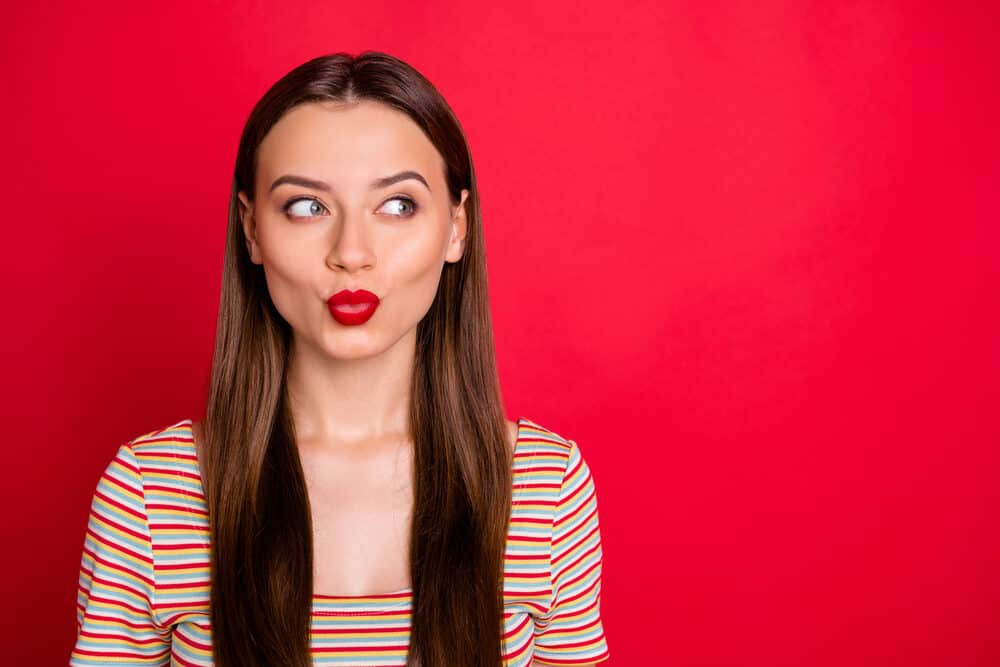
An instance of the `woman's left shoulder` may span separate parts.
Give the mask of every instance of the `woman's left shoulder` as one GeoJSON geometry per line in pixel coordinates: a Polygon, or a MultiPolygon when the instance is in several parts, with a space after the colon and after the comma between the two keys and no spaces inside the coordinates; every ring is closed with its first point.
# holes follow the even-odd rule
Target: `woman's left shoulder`
{"type": "Polygon", "coordinates": [[[575,458],[581,456],[576,440],[568,437],[538,422],[523,416],[516,423],[518,442],[529,442],[550,449],[554,452],[560,452],[565,456],[575,458]]]}

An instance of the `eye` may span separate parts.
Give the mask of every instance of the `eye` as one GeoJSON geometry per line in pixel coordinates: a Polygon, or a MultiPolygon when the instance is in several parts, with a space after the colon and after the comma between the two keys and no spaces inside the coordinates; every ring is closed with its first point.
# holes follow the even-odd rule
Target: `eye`
{"type": "Polygon", "coordinates": [[[314,198],[301,198],[301,197],[289,201],[282,209],[286,214],[292,211],[293,208],[298,207],[298,212],[293,212],[293,217],[313,217],[321,214],[327,209],[314,198]],[[303,206],[298,206],[299,204],[306,204],[303,206]]]}
{"type": "Polygon", "coordinates": [[[408,197],[398,196],[388,200],[379,210],[387,205],[392,204],[390,214],[400,217],[410,217],[416,212],[417,206],[415,202],[408,197]]]}

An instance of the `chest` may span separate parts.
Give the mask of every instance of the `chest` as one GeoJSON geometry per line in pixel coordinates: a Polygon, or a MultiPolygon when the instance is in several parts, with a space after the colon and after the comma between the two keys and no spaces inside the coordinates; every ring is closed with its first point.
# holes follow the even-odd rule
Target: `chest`
{"type": "Polygon", "coordinates": [[[410,586],[409,563],[409,534],[413,504],[411,448],[402,444],[364,450],[304,448],[300,454],[308,491],[313,532],[314,568],[314,593],[330,595],[359,595],[400,591],[410,586]]]}

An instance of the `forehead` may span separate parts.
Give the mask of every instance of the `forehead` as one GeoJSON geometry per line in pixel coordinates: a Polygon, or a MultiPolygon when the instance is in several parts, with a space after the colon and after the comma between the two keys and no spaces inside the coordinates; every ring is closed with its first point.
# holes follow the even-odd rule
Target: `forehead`
{"type": "Polygon", "coordinates": [[[406,169],[415,169],[427,178],[443,183],[445,167],[443,158],[417,124],[403,112],[379,102],[364,100],[344,105],[327,102],[313,102],[299,105],[287,112],[266,135],[258,150],[258,178],[265,182],[278,175],[289,173],[328,178],[342,185],[349,185],[353,182],[366,184],[375,178],[406,169]]]}

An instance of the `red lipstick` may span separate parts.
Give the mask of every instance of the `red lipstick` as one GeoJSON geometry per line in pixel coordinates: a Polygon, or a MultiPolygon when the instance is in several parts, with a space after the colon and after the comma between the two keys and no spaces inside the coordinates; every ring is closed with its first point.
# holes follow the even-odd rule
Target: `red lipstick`
{"type": "Polygon", "coordinates": [[[371,292],[363,289],[353,291],[344,289],[333,295],[328,301],[328,306],[331,313],[338,322],[345,325],[360,325],[367,321],[374,313],[379,303],[379,298],[371,292]]]}

